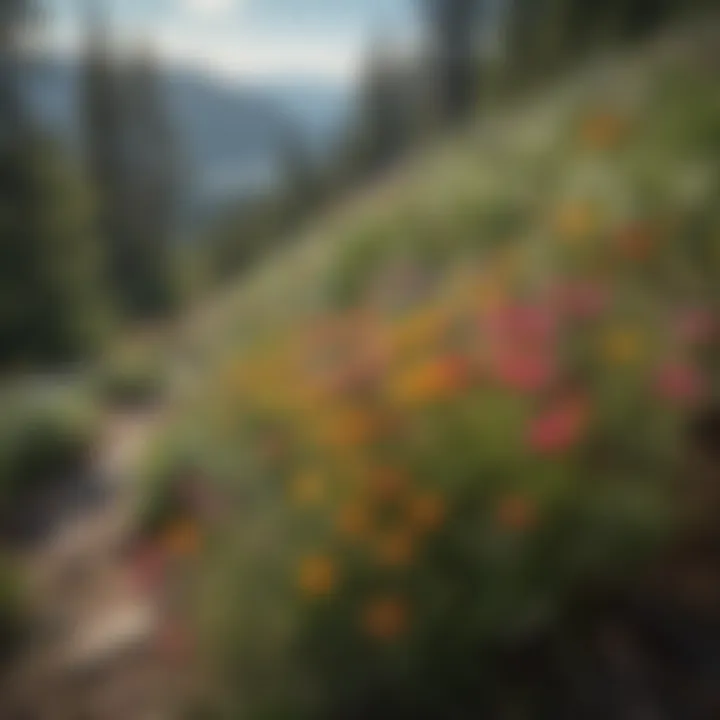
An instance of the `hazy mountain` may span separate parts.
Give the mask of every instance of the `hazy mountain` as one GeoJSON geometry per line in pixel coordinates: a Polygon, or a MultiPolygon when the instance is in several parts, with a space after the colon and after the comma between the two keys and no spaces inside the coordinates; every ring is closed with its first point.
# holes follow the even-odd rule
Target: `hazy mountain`
{"type": "MultiPolygon", "coordinates": [[[[202,203],[224,199],[273,182],[279,139],[289,126],[295,127],[318,158],[331,151],[334,143],[341,135],[350,114],[350,95],[347,89],[318,82],[284,80],[250,86],[235,85],[193,72],[175,68],[165,72],[164,84],[167,99],[189,170],[193,198],[202,203]]],[[[77,63],[43,60],[34,63],[28,84],[29,94],[38,117],[43,125],[76,148],[80,147],[81,123],[79,112],[79,76],[77,63]]]]}

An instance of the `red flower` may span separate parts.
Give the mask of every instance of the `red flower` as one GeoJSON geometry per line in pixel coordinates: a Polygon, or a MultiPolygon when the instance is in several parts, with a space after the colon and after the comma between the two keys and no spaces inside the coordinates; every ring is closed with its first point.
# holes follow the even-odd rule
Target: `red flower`
{"type": "Polygon", "coordinates": [[[656,389],[660,396],[667,400],[683,403],[697,401],[705,391],[705,383],[703,379],[695,368],[687,364],[677,362],[665,365],[658,371],[656,379],[656,389]]]}
{"type": "Polygon", "coordinates": [[[498,352],[493,360],[494,373],[498,381],[507,388],[521,392],[538,392],[546,388],[553,382],[557,375],[557,367],[554,358],[547,352],[529,352],[520,348],[498,352]]]}
{"type": "Polygon", "coordinates": [[[529,443],[533,449],[543,454],[561,452],[574,446],[582,437],[587,429],[589,414],[587,402],[582,398],[573,397],[564,399],[550,407],[532,422],[529,429],[529,443]]]}
{"type": "Polygon", "coordinates": [[[501,307],[493,312],[488,319],[488,329],[492,337],[501,342],[536,346],[547,344],[555,338],[557,330],[557,318],[550,307],[539,305],[531,305],[527,304],[501,307]]]}

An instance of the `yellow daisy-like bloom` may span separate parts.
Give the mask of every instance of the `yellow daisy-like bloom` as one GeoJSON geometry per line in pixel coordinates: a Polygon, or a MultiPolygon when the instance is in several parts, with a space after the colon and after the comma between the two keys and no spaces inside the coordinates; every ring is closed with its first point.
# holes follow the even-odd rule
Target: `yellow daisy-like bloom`
{"type": "Polygon", "coordinates": [[[393,641],[407,632],[409,623],[409,612],[407,603],[401,597],[390,595],[378,597],[370,601],[363,607],[361,615],[361,626],[366,635],[374,640],[382,642],[393,641]]]}
{"type": "Polygon", "coordinates": [[[406,529],[398,529],[387,533],[377,541],[375,549],[377,561],[382,565],[388,567],[400,567],[408,565],[414,559],[416,546],[415,539],[410,531],[406,529]]]}
{"type": "Polygon", "coordinates": [[[564,240],[571,241],[583,240],[589,236],[597,227],[597,215],[595,209],[589,203],[576,203],[561,208],[557,213],[554,220],[554,226],[556,231],[564,240]]]}
{"type": "Polygon", "coordinates": [[[336,569],[332,559],[326,556],[318,555],[307,557],[301,562],[298,575],[298,586],[302,594],[308,597],[315,598],[331,595],[337,584],[336,569]]]}
{"type": "Polygon", "coordinates": [[[621,365],[626,365],[631,364],[637,361],[641,358],[644,349],[642,336],[636,330],[629,328],[618,328],[607,331],[601,340],[601,352],[606,361],[612,364],[621,365]]]}
{"type": "Polygon", "coordinates": [[[416,528],[422,531],[430,531],[437,530],[444,523],[447,513],[446,505],[444,500],[439,494],[428,491],[413,496],[410,500],[408,510],[409,519],[416,528]]]}
{"type": "Polygon", "coordinates": [[[200,532],[197,523],[191,520],[183,520],[175,523],[167,529],[163,536],[162,542],[164,546],[171,554],[179,556],[192,556],[197,554],[200,544],[200,532]]]}
{"type": "Polygon", "coordinates": [[[322,501],[325,495],[326,485],[321,475],[316,472],[308,472],[298,476],[292,483],[291,488],[292,499],[295,504],[302,507],[316,505],[322,501]]]}

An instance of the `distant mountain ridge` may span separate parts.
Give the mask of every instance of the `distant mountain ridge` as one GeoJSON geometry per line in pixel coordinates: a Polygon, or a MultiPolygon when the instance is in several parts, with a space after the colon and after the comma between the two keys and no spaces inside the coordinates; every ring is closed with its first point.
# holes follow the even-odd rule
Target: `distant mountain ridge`
{"type": "MultiPolygon", "coordinates": [[[[163,77],[163,84],[170,113],[175,122],[178,139],[192,176],[191,194],[199,202],[218,200],[219,195],[227,198],[272,183],[277,165],[278,146],[288,127],[294,127],[312,152],[320,159],[327,154],[342,135],[351,115],[351,92],[346,88],[318,81],[283,79],[250,86],[223,82],[202,73],[178,68],[168,68],[163,77]]],[[[29,72],[28,93],[34,113],[41,125],[69,143],[72,148],[80,148],[81,131],[79,66],[75,61],[41,59],[33,62],[29,72]]]]}

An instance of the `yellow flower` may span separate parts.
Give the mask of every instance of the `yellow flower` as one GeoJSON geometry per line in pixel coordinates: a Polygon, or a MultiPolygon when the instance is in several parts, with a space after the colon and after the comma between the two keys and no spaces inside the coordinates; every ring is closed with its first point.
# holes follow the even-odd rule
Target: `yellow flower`
{"type": "Polygon", "coordinates": [[[319,440],[333,447],[346,448],[356,447],[372,440],[376,435],[379,429],[378,419],[371,413],[360,409],[346,408],[332,411],[325,417],[321,419],[319,429],[319,440]]]}
{"type": "Polygon", "coordinates": [[[416,495],[411,498],[408,509],[409,518],[415,527],[423,531],[430,531],[438,529],[445,522],[446,512],[446,506],[444,500],[440,495],[427,491],[416,495]]]}
{"type": "Polygon", "coordinates": [[[395,331],[392,344],[395,351],[400,354],[422,348],[434,344],[439,338],[448,325],[447,311],[439,307],[429,307],[415,314],[398,327],[395,331]]]}
{"type": "Polygon", "coordinates": [[[616,328],[606,332],[602,339],[601,348],[602,354],[606,361],[612,364],[623,365],[631,364],[639,360],[643,352],[643,344],[641,335],[635,330],[628,328],[616,328]]]}
{"type": "Polygon", "coordinates": [[[456,389],[457,381],[451,364],[437,359],[432,359],[414,365],[401,371],[398,377],[391,378],[388,393],[390,401],[399,406],[410,406],[419,405],[446,397],[456,389]]]}
{"type": "Polygon", "coordinates": [[[307,557],[301,562],[298,575],[298,585],[301,593],[309,597],[319,597],[331,595],[336,586],[337,582],[335,565],[331,559],[325,556],[318,555],[307,557]]]}
{"type": "Polygon", "coordinates": [[[386,642],[391,641],[406,633],[408,628],[408,610],[407,603],[400,597],[389,595],[382,597],[378,597],[368,602],[362,610],[361,619],[362,628],[367,635],[374,640],[386,642]]]}
{"type": "Polygon", "coordinates": [[[298,476],[292,483],[291,488],[292,500],[299,506],[308,506],[315,505],[322,501],[325,494],[326,487],[321,475],[315,472],[308,472],[298,476]]]}
{"type": "Polygon", "coordinates": [[[568,241],[573,241],[582,240],[588,237],[597,227],[597,218],[595,209],[589,203],[575,203],[561,208],[555,216],[554,225],[556,232],[564,239],[568,241]]]}

